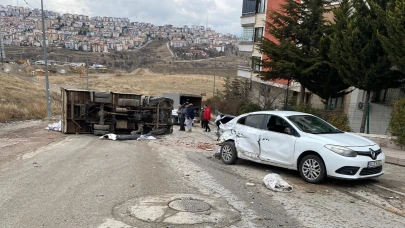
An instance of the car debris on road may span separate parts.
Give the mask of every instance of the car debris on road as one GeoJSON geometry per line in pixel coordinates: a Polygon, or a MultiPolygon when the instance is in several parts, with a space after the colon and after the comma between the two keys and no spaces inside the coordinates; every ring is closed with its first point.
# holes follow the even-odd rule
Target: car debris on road
{"type": "Polygon", "coordinates": [[[293,191],[293,187],[283,180],[280,175],[276,174],[272,173],[274,174],[269,174],[265,176],[263,180],[266,187],[274,191],[281,192],[291,192],[293,191]]]}

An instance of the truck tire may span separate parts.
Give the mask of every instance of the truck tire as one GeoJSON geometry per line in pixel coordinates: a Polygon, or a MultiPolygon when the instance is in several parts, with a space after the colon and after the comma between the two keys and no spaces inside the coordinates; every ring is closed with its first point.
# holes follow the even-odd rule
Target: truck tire
{"type": "Polygon", "coordinates": [[[107,104],[111,103],[111,98],[97,98],[97,96],[94,100],[95,103],[107,104]]]}
{"type": "Polygon", "coordinates": [[[104,135],[109,134],[109,131],[98,130],[94,130],[93,134],[97,136],[101,136],[104,135]]]}
{"type": "Polygon", "coordinates": [[[111,97],[111,93],[95,92],[94,95],[95,98],[109,98],[111,97]]]}
{"type": "Polygon", "coordinates": [[[110,125],[100,125],[94,124],[93,127],[94,130],[96,130],[109,131],[110,129],[110,125]]]}

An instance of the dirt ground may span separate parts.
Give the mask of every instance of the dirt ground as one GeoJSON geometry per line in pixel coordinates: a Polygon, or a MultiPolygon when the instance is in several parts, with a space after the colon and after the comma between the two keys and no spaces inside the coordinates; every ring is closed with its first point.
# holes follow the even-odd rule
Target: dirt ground
{"type": "Polygon", "coordinates": [[[53,142],[56,142],[66,137],[66,135],[64,135],[59,132],[44,130],[47,125],[53,121],[48,121],[36,120],[34,121],[20,121],[8,123],[0,123],[0,165],[11,161],[17,159],[17,160],[24,156],[35,153],[36,150],[40,148],[48,145],[53,142]]]}
{"type": "MultiPolygon", "coordinates": [[[[198,94],[206,93],[206,98],[212,97],[214,85],[214,76],[201,74],[202,75],[172,75],[156,74],[147,69],[138,69],[128,74],[123,74],[119,76],[112,74],[89,75],[89,90],[105,91],[124,92],[146,95],[160,96],[164,93],[185,93],[198,94]]],[[[50,82],[55,89],[62,87],[81,89],[86,89],[86,78],[77,75],[69,76],[60,76],[54,76],[50,77],[50,82]]],[[[215,77],[215,86],[216,90],[222,91],[224,87],[224,78],[215,77]]],[[[44,81],[44,77],[38,76],[34,78],[38,79],[43,83],[44,81]]]]}

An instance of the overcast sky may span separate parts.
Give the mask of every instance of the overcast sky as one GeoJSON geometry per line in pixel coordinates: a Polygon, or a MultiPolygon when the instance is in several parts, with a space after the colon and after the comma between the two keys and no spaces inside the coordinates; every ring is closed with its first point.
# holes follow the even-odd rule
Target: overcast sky
{"type": "MultiPolygon", "coordinates": [[[[241,31],[240,20],[242,4],[242,0],[44,0],[44,9],[64,13],[71,13],[82,14],[90,16],[128,17],[131,21],[145,22],[149,22],[157,25],[172,24],[176,26],[189,25],[205,25],[208,15],[208,26],[221,33],[230,33],[239,36],[241,31]]],[[[12,5],[27,6],[24,0],[0,0],[0,5],[12,5]]],[[[40,0],[26,0],[33,8],[40,8],[40,0]]]]}

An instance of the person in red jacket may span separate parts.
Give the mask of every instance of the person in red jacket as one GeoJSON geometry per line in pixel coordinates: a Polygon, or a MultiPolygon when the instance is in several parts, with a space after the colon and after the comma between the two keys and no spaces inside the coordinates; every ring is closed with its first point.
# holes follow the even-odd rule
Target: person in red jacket
{"type": "Polygon", "coordinates": [[[210,108],[206,105],[204,105],[204,114],[205,130],[206,132],[210,132],[211,131],[209,125],[209,124],[211,117],[211,113],[210,108]]]}

